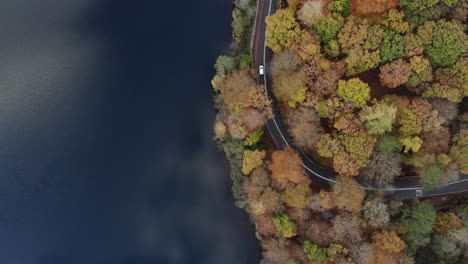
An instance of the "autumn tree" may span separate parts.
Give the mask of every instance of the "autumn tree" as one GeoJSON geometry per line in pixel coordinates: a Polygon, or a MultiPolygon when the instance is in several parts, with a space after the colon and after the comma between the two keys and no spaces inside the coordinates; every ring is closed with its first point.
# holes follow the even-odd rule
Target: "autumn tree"
{"type": "Polygon", "coordinates": [[[277,215],[273,218],[273,222],[277,231],[279,236],[286,238],[288,238],[292,237],[296,235],[296,230],[294,223],[292,222],[287,214],[282,213],[277,215]]]}
{"type": "Polygon", "coordinates": [[[441,235],[445,235],[450,232],[449,231],[461,229],[464,227],[462,222],[458,216],[455,213],[451,212],[443,212],[438,214],[435,220],[435,226],[434,228],[435,232],[441,235]]]}
{"type": "Polygon", "coordinates": [[[368,165],[362,171],[360,175],[366,184],[375,187],[380,188],[384,188],[389,186],[394,181],[395,177],[399,176],[401,172],[400,155],[396,153],[385,154],[379,152],[375,152],[372,156],[368,165]]]}
{"type": "Polygon", "coordinates": [[[289,181],[297,184],[307,179],[303,171],[302,165],[302,161],[298,153],[291,148],[287,148],[284,150],[278,151],[274,151],[272,155],[272,162],[270,168],[272,172],[272,177],[279,182],[285,184],[289,181]]]}
{"type": "Polygon", "coordinates": [[[255,81],[248,71],[244,70],[235,71],[228,75],[225,80],[220,90],[222,96],[225,104],[231,109],[232,109],[238,106],[249,105],[250,96],[249,96],[252,91],[254,91],[256,85],[255,81]]]}
{"type": "Polygon", "coordinates": [[[356,214],[360,213],[361,209],[362,203],[365,197],[365,193],[364,191],[357,181],[349,177],[341,177],[343,176],[337,178],[337,182],[333,186],[333,191],[335,199],[335,204],[338,209],[345,210],[356,214]]]}
{"type": "Polygon", "coordinates": [[[266,24],[267,26],[265,36],[266,34],[266,45],[270,48],[275,52],[278,52],[284,49],[291,47],[295,40],[300,34],[300,26],[296,21],[294,11],[287,9],[280,9],[274,14],[266,18],[266,24]]]}
{"type": "Polygon", "coordinates": [[[421,134],[421,138],[424,143],[419,151],[420,153],[425,154],[430,154],[449,153],[449,148],[451,137],[450,129],[444,128],[439,129],[441,130],[435,131],[424,132],[421,134]]]}
{"type": "Polygon", "coordinates": [[[460,103],[462,100],[464,96],[464,91],[459,88],[438,83],[435,83],[423,91],[422,95],[423,97],[434,98],[440,98],[448,100],[454,103],[460,103]]]}
{"type": "Polygon", "coordinates": [[[297,14],[299,21],[304,25],[311,27],[321,19],[323,18],[324,1],[320,0],[316,1],[315,0],[313,1],[308,1],[304,3],[298,11],[297,14]]]}
{"type": "Polygon", "coordinates": [[[371,156],[374,150],[375,145],[376,141],[377,141],[375,137],[369,134],[362,130],[351,135],[340,135],[339,137],[341,140],[343,146],[347,153],[349,153],[351,158],[357,163],[359,167],[365,167],[368,163],[371,156]]]}
{"type": "Polygon", "coordinates": [[[462,129],[459,133],[455,135],[452,141],[452,145],[450,151],[451,157],[452,157],[454,161],[458,162],[458,163],[460,167],[460,171],[465,174],[468,173],[468,130],[466,129],[462,129]]]}
{"type": "Polygon", "coordinates": [[[366,49],[362,49],[360,46],[351,50],[348,55],[345,59],[346,65],[346,75],[349,76],[355,75],[373,69],[377,67],[381,61],[380,54],[380,50],[374,51],[370,51],[366,49]]]}
{"type": "Polygon", "coordinates": [[[359,217],[349,213],[345,213],[337,215],[332,221],[333,225],[334,242],[335,241],[339,242],[347,246],[355,245],[362,241],[363,237],[362,230],[360,225],[360,221],[359,217]]]}
{"type": "Polygon", "coordinates": [[[286,239],[282,238],[278,238],[272,237],[274,238],[265,239],[263,245],[264,249],[263,254],[264,259],[270,263],[274,264],[287,263],[290,259],[290,257],[286,247],[288,243],[286,239]]]}
{"type": "Polygon", "coordinates": [[[347,101],[353,102],[356,107],[363,107],[370,98],[370,89],[369,85],[365,83],[358,78],[353,78],[346,81],[341,79],[338,83],[337,95],[341,98],[347,101]]]}
{"type": "Polygon", "coordinates": [[[271,69],[273,77],[273,92],[277,98],[281,101],[285,103],[292,101],[297,94],[301,89],[304,89],[307,82],[307,76],[305,71],[303,67],[301,67],[302,61],[300,57],[295,53],[291,51],[284,51],[275,55],[272,61],[271,69]]]}
{"type": "Polygon", "coordinates": [[[378,232],[373,234],[372,238],[374,243],[374,246],[379,250],[385,251],[392,254],[396,254],[401,252],[406,246],[405,242],[402,240],[400,238],[394,231],[382,230],[384,231],[378,232]]]}
{"type": "Polygon", "coordinates": [[[409,63],[402,59],[398,59],[389,64],[384,65],[380,67],[380,73],[379,75],[381,84],[390,88],[395,88],[406,83],[408,81],[412,71],[409,63]]]}
{"type": "Polygon", "coordinates": [[[263,150],[244,150],[244,154],[242,171],[245,175],[249,175],[253,170],[263,164],[263,160],[266,156],[266,152],[263,150]]]}
{"type": "Polygon", "coordinates": [[[338,34],[338,41],[340,45],[343,52],[348,53],[353,48],[362,46],[365,42],[368,34],[369,22],[367,19],[362,19],[358,17],[354,16],[349,16],[344,25],[341,29],[338,34]]]}
{"type": "Polygon", "coordinates": [[[304,107],[300,107],[296,109],[289,108],[286,113],[285,120],[288,125],[290,131],[292,135],[295,145],[302,149],[311,151],[315,149],[316,144],[320,138],[321,135],[324,131],[320,123],[320,119],[318,115],[314,109],[304,107]]]}
{"type": "Polygon", "coordinates": [[[373,199],[365,201],[362,209],[363,213],[362,216],[363,226],[369,228],[376,229],[386,227],[390,222],[390,217],[387,205],[380,199],[373,199]]]}
{"type": "Polygon", "coordinates": [[[305,180],[305,181],[295,185],[291,185],[286,188],[286,189],[282,194],[281,198],[288,206],[296,208],[304,208],[310,203],[312,196],[312,192],[309,186],[310,184],[310,180],[305,180]]]}
{"type": "Polygon", "coordinates": [[[398,33],[402,34],[407,32],[409,28],[409,26],[408,22],[404,21],[404,17],[405,15],[403,11],[400,11],[396,9],[393,9],[389,10],[384,19],[383,24],[398,33]]]}
{"type": "Polygon", "coordinates": [[[358,16],[372,17],[376,15],[382,14],[386,11],[397,7],[400,1],[396,0],[390,0],[386,1],[376,0],[351,0],[351,13],[358,16]]]}
{"type": "Polygon", "coordinates": [[[364,106],[360,114],[360,119],[365,125],[367,129],[370,134],[381,135],[392,130],[392,127],[396,119],[397,108],[392,105],[387,104],[384,102],[374,102],[373,106],[364,106]]]}

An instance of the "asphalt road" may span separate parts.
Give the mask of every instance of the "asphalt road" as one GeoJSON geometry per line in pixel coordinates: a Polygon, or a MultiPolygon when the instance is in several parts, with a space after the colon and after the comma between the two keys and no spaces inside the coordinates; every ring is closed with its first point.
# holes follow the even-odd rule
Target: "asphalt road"
{"type": "MultiPolygon", "coordinates": [[[[335,172],[327,168],[325,168],[315,161],[294,145],[288,131],[287,127],[283,121],[276,101],[270,90],[271,84],[271,78],[268,77],[269,71],[268,64],[271,60],[273,53],[265,44],[265,39],[266,25],[265,21],[266,17],[274,13],[278,8],[278,0],[259,0],[256,21],[256,27],[253,48],[253,53],[255,68],[263,64],[265,68],[265,74],[258,77],[258,83],[263,84],[265,88],[268,98],[273,101],[273,109],[274,117],[267,121],[267,127],[272,138],[279,150],[289,146],[299,152],[303,161],[303,167],[313,181],[323,187],[328,188],[334,183],[337,176],[335,172]]],[[[462,193],[468,191],[468,175],[464,174],[460,176],[460,180],[443,186],[438,187],[429,191],[423,190],[419,177],[412,176],[406,177],[397,177],[391,188],[380,189],[363,187],[363,189],[370,191],[382,191],[387,199],[408,199],[418,197],[427,197],[462,193]]]]}

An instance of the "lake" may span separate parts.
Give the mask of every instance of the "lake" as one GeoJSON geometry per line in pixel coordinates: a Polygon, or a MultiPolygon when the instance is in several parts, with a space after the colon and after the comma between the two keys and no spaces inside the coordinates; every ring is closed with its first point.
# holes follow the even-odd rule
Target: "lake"
{"type": "Polygon", "coordinates": [[[0,209],[0,263],[5,264],[74,264],[221,263],[226,264],[259,263],[260,254],[253,228],[246,213],[234,206],[227,163],[212,141],[212,124],[214,116],[210,83],[216,56],[227,51],[231,37],[230,24],[231,0],[184,1],[64,0],[2,0],[0,4],[0,209]]]}

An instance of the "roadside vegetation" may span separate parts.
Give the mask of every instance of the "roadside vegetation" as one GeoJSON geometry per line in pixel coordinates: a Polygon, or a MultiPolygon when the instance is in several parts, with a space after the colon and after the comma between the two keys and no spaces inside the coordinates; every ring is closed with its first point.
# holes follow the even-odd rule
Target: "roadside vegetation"
{"type": "Polygon", "coordinates": [[[468,208],[466,198],[386,201],[379,192],[366,193],[361,187],[389,188],[397,177],[413,176],[418,178],[425,191],[458,180],[460,174],[468,174],[468,114],[466,109],[468,92],[468,41],[467,34],[468,0],[289,0],[281,2],[281,8],[267,18],[266,44],[275,53],[266,70],[273,81],[271,89],[280,110],[296,148],[338,173],[337,183],[330,189],[322,189],[308,178],[298,153],[292,148],[278,150],[265,129],[266,121],[274,115],[263,86],[257,83],[257,71],[253,64],[251,48],[256,2],[248,0],[235,0],[233,15],[233,43],[231,52],[218,58],[215,65],[216,74],[211,83],[216,94],[214,101],[217,112],[214,128],[216,141],[230,163],[233,194],[237,205],[247,211],[255,224],[262,247],[264,264],[349,263],[468,263],[468,208]]]}

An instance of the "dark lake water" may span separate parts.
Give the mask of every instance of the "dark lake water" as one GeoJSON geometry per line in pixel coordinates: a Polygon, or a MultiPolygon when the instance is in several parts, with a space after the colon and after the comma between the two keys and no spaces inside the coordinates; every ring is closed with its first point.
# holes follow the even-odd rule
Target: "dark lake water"
{"type": "Polygon", "coordinates": [[[180,263],[225,264],[258,263],[259,251],[253,229],[246,214],[233,206],[227,166],[222,154],[213,146],[211,125],[214,115],[211,106],[211,88],[212,66],[217,55],[227,49],[230,39],[230,22],[231,0],[180,1],[130,0],[1,0],[0,8],[0,264],[115,264],[180,263]]]}

